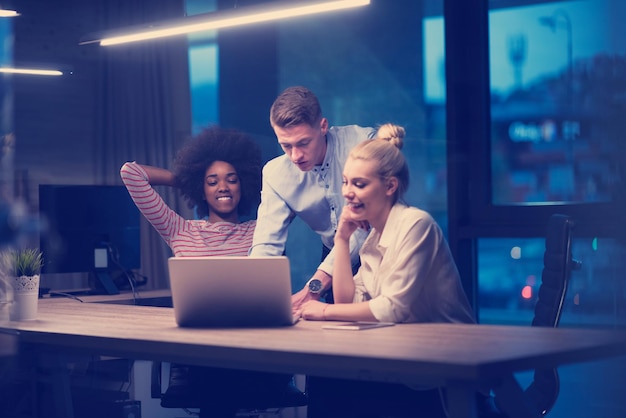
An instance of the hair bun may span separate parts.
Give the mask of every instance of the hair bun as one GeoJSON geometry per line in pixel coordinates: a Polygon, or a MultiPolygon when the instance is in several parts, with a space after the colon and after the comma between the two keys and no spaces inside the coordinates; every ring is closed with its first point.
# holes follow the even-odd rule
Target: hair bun
{"type": "Polygon", "coordinates": [[[386,140],[399,149],[402,149],[403,145],[403,140],[405,136],[405,129],[401,126],[390,123],[387,123],[380,126],[377,131],[376,139],[386,140]]]}

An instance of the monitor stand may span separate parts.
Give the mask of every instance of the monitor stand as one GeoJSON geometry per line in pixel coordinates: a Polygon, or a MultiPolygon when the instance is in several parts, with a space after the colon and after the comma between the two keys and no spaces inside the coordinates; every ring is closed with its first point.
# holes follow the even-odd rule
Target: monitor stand
{"type": "Polygon", "coordinates": [[[108,270],[104,269],[97,269],[93,272],[97,280],[96,285],[100,284],[105,294],[113,295],[121,293],[120,292],[110,275],[108,270]]]}

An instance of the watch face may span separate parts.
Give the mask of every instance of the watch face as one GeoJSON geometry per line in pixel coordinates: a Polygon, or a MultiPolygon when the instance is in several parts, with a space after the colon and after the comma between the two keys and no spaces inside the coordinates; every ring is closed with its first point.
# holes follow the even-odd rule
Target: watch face
{"type": "Polygon", "coordinates": [[[322,289],[322,283],[320,280],[316,279],[313,279],[309,281],[309,285],[308,285],[310,293],[320,293],[322,289]]]}

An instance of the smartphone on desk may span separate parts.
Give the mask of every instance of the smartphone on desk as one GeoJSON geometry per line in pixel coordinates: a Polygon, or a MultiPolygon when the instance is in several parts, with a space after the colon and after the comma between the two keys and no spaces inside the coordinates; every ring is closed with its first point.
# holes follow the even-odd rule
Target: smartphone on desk
{"type": "Polygon", "coordinates": [[[386,327],[395,325],[395,323],[391,322],[360,321],[356,321],[352,322],[345,322],[334,324],[328,324],[323,326],[322,329],[337,330],[362,330],[375,328],[386,327]]]}

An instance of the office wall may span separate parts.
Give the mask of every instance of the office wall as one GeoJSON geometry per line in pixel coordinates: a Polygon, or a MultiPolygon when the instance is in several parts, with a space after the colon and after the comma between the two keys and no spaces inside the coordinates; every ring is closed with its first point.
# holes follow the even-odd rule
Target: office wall
{"type": "MultiPolygon", "coordinates": [[[[14,61],[17,66],[46,66],[62,70],[65,75],[57,77],[12,76],[13,101],[3,105],[13,107],[16,146],[13,164],[18,199],[26,203],[27,210],[37,223],[38,184],[120,184],[118,169],[124,161],[135,159],[147,164],[166,166],[173,158],[173,152],[189,134],[188,80],[186,54],[177,55],[164,65],[168,57],[158,56],[134,49],[105,49],[95,44],[79,45],[80,40],[88,34],[117,27],[182,15],[182,0],[134,1],[98,0],[86,2],[75,0],[60,0],[53,2],[26,0],[19,3],[20,16],[14,19],[14,61]],[[155,96],[161,99],[168,112],[153,111],[159,107],[146,92],[159,91],[155,96]],[[124,68],[136,76],[147,68],[151,73],[134,81],[124,78],[124,68]],[[170,149],[163,155],[151,141],[155,137],[165,138],[159,146],[170,149]],[[158,88],[147,83],[165,80],[158,88]]],[[[162,255],[166,246],[146,223],[142,227],[142,273],[150,277],[150,286],[167,287],[163,256],[156,257],[146,254],[143,247],[157,246],[162,255]]],[[[28,225],[21,229],[28,230],[24,241],[33,246],[38,246],[38,225],[28,225]]],[[[186,208],[173,192],[168,202],[185,213],[186,208]]]]}
{"type": "Polygon", "coordinates": [[[37,200],[37,184],[42,183],[92,183],[94,179],[94,146],[95,142],[97,82],[99,59],[98,51],[94,48],[82,47],[78,44],[80,37],[98,25],[98,7],[93,7],[94,3],[69,0],[49,2],[27,0],[19,4],[20,16],[14,19],[14,53],[16,65],[50,66],[64,70],[63,77],[13,76],[14,90],[14,123],[16,138],[15,168],[24,172],[28,179],[27,198],[35,205],[37,200]]]}
{"type": "MultiPolygon", "coordinates": [[[[16,65],[49,65],[64,71],[63,77],[14,76],[15,133],[17,138],[16,169],[28,171],[30,197],[36,200],[36,185],[42,182],[91,184],[99,181],[95,166],[101,155],[97,155],[95,143],[104,123],[101,119],[103,91],[114,86],[107,86],[106,65],[121,65],[133,59],[133,51],[107,50],[95,44],[79,45],[79,41],[88,34],[115,27],[158,19],[158,9],[167,16],[178,16],[177,10],[178,0],[161,0],[157,2],[142,0],[132,1],[134,13],[122,12],[117,16],[115,0],[98,0],[85,2],[78,0],[58,0],[53,2],[27,0],[19,2],[20,16],[14,20],[14,49],[16,65]]],[[[180,77],[174,77],[169,84],[178,88],[178,82],[187,83],[186,64],[169,70],[179,72],[180,77]]],[[[172,120],[188,120],[187,106],[174,106],[172,120]]],[[[122,105],[134,92],[128,91],[126,97],[118,92],[106,100],[122,105]]],[[[119,180],[107,178],[107,182],[119,180]]]]}

